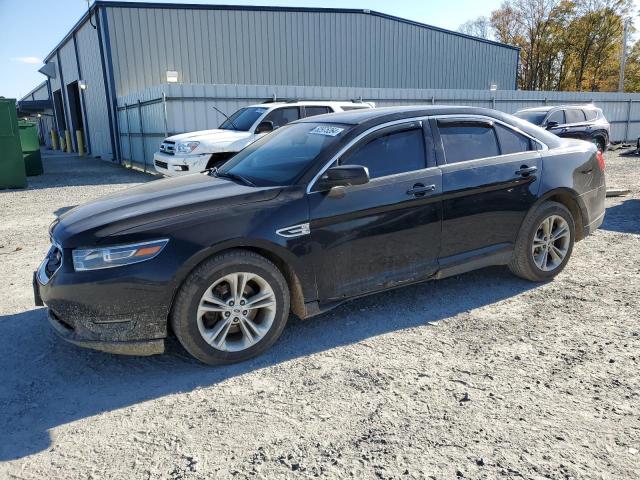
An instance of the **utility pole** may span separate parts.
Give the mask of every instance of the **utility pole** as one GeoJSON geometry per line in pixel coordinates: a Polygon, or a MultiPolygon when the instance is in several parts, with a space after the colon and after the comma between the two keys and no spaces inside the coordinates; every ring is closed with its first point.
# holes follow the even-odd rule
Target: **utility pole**
{"type": "Polygon", "coordinates": [[[627,51],[628,36],[629,24],[631,20],[630,18],[625,18],[623,25],[623,33],[621,53],[619,79],[618,92],[624,92],[624,81],[627,51]]]}

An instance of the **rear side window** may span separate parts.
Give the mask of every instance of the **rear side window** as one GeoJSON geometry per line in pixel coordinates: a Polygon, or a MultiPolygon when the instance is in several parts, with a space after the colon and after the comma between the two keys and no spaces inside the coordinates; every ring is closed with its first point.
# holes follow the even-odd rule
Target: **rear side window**
{"type": "Polygon", "coordinates": [[[332,113],[332,111],[329,107],[325,106],[305,106],[305,113],[306,117],[310,117],[323,114],[332,113]]]}
{"type": "Polygon", "coordinates": [[[364,106],[343,106],[341,107],[343,111],[349,111],[358,110],[367,109],[370,107],[364,106]]]}
{"type": "Polygon", "coordinates": [[[584,113],[587,121],[591,121],[596,119],[597,117],[597,112],[593,110],[583,110],[584,113]]]}
{"type": "Polygon", "coordinates": [[[557,110],[549,115],[547,122],[556,122],[560,125],[565,124],[565,115],[563,110],[557,110]]]}
{"type": "Polygon", "coordinates": [[[375,178],[423,169],[426,165],[423,131],[419,127],[409,130],[397,131],[382,135],[369,141],[360,146],[356,146],[354,151],[341,159],[339,163],[343,165],[360,165],[368,167],[370,178],[375,178]]]}
{"type": "Polygon", "coordinates": [[[583,111],[579,109],[567,109],[566,112],[566,123],[569,124],[584,122],[585,120],[585,115],[583,111]]]}
{"type": "Polygon", "coordinates": [[[496,156],[500,154],[497,140],[494,130],[490,124],[456,123],[448,123],[441,124],[439,121],[439,130],[444,150],[446,161],[448,164],[488,157],[496,156]]]}
{"type": "Polygon", "coordinates": [[[263,121],[269,121],[273,122],[274,129],[281,127],[287,124],[300,118],[300,113],[298,107],[288,107],[277,109],[271,112],[265,117],[263,121]]]}
{"type": "Polygon", "coordinates": [[[496,123],[494,127],[499,141],[500,149],[502,155],[528,151],[533,150],[531,140],[527,137],[504,126],[496,123]]]}

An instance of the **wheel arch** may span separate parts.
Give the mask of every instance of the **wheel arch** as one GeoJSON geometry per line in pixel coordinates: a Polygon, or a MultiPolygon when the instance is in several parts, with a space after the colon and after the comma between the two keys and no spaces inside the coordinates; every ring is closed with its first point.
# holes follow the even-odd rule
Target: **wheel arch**
{"type": "Polygon", "coordinates": [[[294,261],[291,257],[291,253],[284,248],[268,241],[251,241],[243,239],[234,239],[220,244],[214,245],[200,251],[188,260],[178,273],[172,286],[173,290],[169,312],[173,309],[177,293],[184,280],[201,264],[213,256],[232,250],[244,250],[251,251],[264,257],[275,264],[285,278],[290,291],[290,303],[291,311],[302,319],[306,317],[305,301],[309,301],[311,294],[304,291],[301,275],[293,265],[294,261]]]}
{"type": "Polygon", "coordinates": [[[539,198],[529,211],[530,212],[534,211],[539,205],[547,201],[553,201],[564,205],[571,213],[575,223],[575,227],[576,241],[581,241],[584,237],[585,218],[588,218],[586,211],[586,207],[577,192],[568,188],[557,188],[547,192],[539,198]]]}

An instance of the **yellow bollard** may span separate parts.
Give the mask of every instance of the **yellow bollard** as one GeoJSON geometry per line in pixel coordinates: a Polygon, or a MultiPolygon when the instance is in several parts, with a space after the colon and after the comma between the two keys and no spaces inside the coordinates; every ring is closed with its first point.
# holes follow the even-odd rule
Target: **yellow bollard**
{"type": "Polygon", "coordinates": [[[72,153],[73,149],[72,148],[71,135],[69,131],[70,130],[65,130],[65,139],[66,149],[67,153],[72,153]]]}
{"type": "Polygon", "coordinates": [[[61,151],[65,151],[65,140],[63,136],[58,134],[59,144],[59,150],[61,151]]]}
{"type": "Polygon", "coordinates": [[[56,133],[55,129],[51,129],[51,133],[50,131],[51,137],[51,147],[53,150],[57,150],[58,148],[58,140],[57,131],[56,133]]]}
{"type": "Polygon", "coordinates": [[[76,130],[76,134],[77,144],[78,153],[80,156],[84,156],[85,154],[82,131],[80,130],[76,130]]]}

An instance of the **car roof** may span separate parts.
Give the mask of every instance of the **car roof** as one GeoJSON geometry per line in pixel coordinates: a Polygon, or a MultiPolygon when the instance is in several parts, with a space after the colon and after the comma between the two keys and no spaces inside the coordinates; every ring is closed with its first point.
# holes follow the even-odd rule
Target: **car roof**
{"type": "Polygon", "coordinates": [[[443,105],[417,105],[415,106],[402,106],[355,110],[315,116],[298,120],[291,123],[317,123],[351,125],[357,126],[358,130],[366,129],[379,124],[416,117],[444,115],[478,115],[493,118],[511,125],[553,147],[559,144],[559,137],[526,121],[505,113],[490,109],[478,107],[443,105]]]}
{"type": "Polygon", "coordinates": [[[556,109],[578,108],[582,109],[599,110],[599,108],[592,104],[574,105],[561,105],[547,106],[535,107],[523,109],[518,110],[518,112],[547,112],[556,109]]]}
{"type": "Polygon", "coordinates": [[[270,101],[258,104],[249,105],[245,108],[272,108],[286,106],[349,106],[365,108],[371,108],[371,105],[366,102],[349,101],[317,100],[302,100],[298,101],[276,101],[274,102],[270,101]]]}

